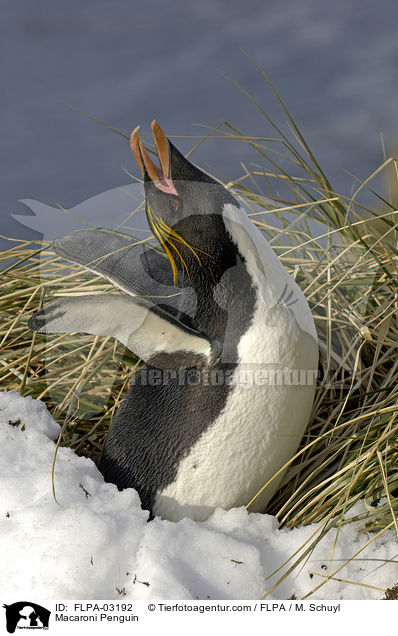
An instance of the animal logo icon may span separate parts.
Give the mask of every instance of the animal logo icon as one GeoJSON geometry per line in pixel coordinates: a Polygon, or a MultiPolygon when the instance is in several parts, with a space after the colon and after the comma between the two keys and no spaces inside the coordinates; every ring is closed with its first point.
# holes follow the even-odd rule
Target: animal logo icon
{"type": "Polygon", "coordinates": [[[17,628],[25,628],[48,629],[51,612],[47,609],[35,603],[28,601],[21,601],[9,605],[5,604],[3,606],[6,611],[6,628],[9,633],[13,634],[17,628]]]}

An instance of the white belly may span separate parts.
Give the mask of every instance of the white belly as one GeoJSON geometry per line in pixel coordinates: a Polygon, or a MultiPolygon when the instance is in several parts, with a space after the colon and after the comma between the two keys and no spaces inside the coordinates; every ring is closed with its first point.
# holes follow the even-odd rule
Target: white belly
{"type": "MultiPolygon", "coordinates": [[[[315,375],[313,371],[317,368],[317,346],[313,337],[301,329],[291,311],[285,308],[279,309],[271,327],[265,319],[268,309],[260,302],[252,325],[241,341],[239,347],[240,364],[235,373],[236,383],[229,394],[226,405],[215,422],[204,433],[180,464],[175,481],[158,494],[154,508],[154,513],[175,521],[187,516],[199,521],[207,518],[217,506],[226,509],[236,506],[247,505],[262,487],[295,453],[309,418],[315,389],[315,375]],[[245,371],[247,383],[240,381],[245,371]],[[300,386],[296,382],[306,382],[300,386]]],[[[252,511],[261,511],[277,488],[283,474],[273,481],[251,507],[252,511]]]]}

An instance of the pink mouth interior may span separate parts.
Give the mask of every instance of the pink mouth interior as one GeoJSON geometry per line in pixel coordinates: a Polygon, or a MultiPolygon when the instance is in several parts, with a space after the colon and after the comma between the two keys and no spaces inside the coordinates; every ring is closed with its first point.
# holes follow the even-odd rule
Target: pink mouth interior
{"type": "Polygon", "coordinates": [[[165,177],[162,171],[156,166],[156,171],[158,175],[158,181],[154,182],[155,186],[160,190],[166,193],[178,196],[178,193],[175,187],[171,178],[165,177]]]}
{"type": "Polygon", "coordinates": [[[160,190],[166,193],[178,196],[178,193],[172,181],[171,177],[166,177],[158,166],[154,164],[154,167],[159,180],[154,181],[154,185],[160,190]]]}

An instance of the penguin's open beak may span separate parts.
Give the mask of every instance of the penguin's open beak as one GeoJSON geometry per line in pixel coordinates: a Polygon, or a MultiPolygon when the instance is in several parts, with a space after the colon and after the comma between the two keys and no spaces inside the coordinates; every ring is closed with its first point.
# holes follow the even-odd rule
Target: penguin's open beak
{"type": "Polygon", "coordinates": [[[178,196],[178,193],[172,180],[170,154],[170,145],[164,133],[155,119],[151,124],[152,131],[160,164],[160,167],[154,164],[147,151],[138,134],[139,126],[135,128],[130,137],[130,146],[144,179],[151,180],[158,189],[166,193],[178,196]]]}

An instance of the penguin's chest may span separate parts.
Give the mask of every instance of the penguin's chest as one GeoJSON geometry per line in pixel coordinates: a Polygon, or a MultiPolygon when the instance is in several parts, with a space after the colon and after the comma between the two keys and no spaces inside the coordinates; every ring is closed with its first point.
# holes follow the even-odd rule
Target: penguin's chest
{"type": "MultiPolygon", "coordinates": [[[[238,347],[238,363],[232,375],[227,374],[223,377],[222,367],[215,376],[217,382],[224,381],[230,384],[227,400],[222,410],[181,461],[174,481],[158,493],[155,501],[154,512],[171,520],[177,520],[187,516],[197,520],[205,520],[216,507],[228,508],[246,504],[290,457],[297,447],[308,419],[313,397],[313,386],[297,386],[288,375],[293,368],[304,368],[314,361],[305,357],[300,339],[300,330],[291,312],[287,310],[279,312],[278,319],[267,324],[267,308],[259,301],[249,328],[240,340],[238,347]]],[[[275,479],[273,490],[267,489],[268,500],[279,483],[275,479]]],[[[263,506],[266,500],[263,496],[258,506],[263,506]]]]}

